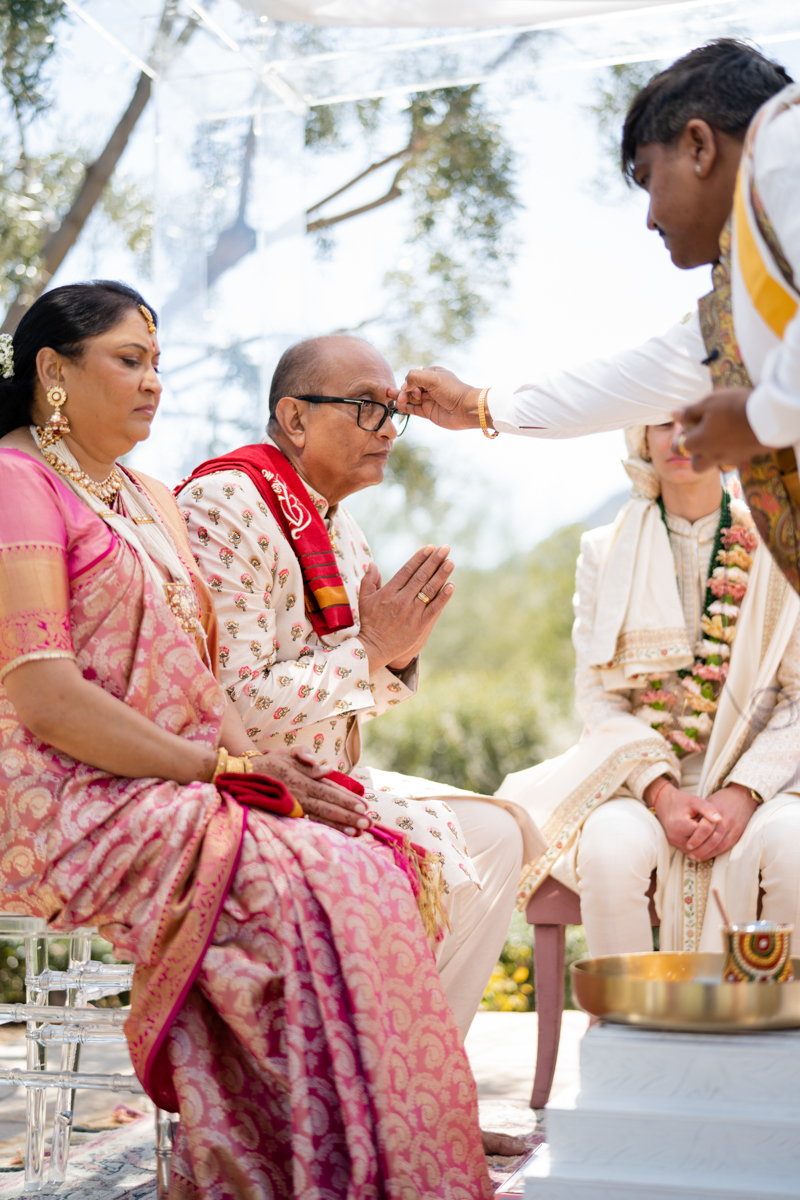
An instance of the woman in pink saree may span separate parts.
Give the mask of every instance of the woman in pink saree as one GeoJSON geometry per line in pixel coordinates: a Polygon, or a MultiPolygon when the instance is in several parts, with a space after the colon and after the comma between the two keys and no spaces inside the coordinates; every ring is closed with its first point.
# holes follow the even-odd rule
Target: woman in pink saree
{"type": "Polygon", "coordinates": [[[169,1195],[216,1200],[472,1199],[491,1195],[478,1126],[474,1083],[427,944],[409,880],[371,835],[360,799],[283,754],[251,759],[255,771],[283,782],[313,821],[244,807],[213,782],[221,745],[236,756],[251,743],[206,663],[214,632],[211,607],[183,540],[180,518],[166,489],[116,465],[116,459],[148,435],[160,394],[155,320],[139,295],[122,285],[99,282],[55,289],[38,300],[19,323],[11,354],[0,355],[0,679],[0,901],[3,911],[45,916],[55,930],[93,923],[137,969],[127,1035],[136,1072],[154,1101],[182,1116],[169,1195]]]}

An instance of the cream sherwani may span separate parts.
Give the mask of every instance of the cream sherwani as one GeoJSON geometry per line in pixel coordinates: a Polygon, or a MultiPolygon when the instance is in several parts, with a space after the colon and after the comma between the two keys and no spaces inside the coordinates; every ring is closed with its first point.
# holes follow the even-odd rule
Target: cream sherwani
{"type": "MultiPolygon", "coordinates": [[[[612,801],[599,807],[587,819],[572,853],[555,874],[580,892],[588,945],[592,954],[637,952],[652,949],[646,893],[653,870],[658,869],[656,907],[662,919],[666,902],[681,904],[682,886],[666,898],[670,869],[684,857],[670,846],[659,822],[642,801],[645,787],[661,774],[669,774],[686,790],[697,792],[707,754],[701,752],[681,760],[680,779],[661,765],[634,767],[612,801]]],[[[726,895],[735,919],[755,919],[759,879],[764,889],[763,918],[800,923],[800,796],[781,795],[783,788],[799,786],[800,730],[794,716],[800,706],[800,624],[796,623],[777,672],[778,702],[760,733],[719,784],[738,783],[756,790],[768,803],[757,810],[740,846],[729,853],[734,862],[726,895]],[[749,878],[736,883],[733,878],[749,871],[749,878]]],[[[604,691],[589,660],[597,585],[608,527],[584,535],[576,579],[575,626],[577,705],[589,731],[617,711],[631,711],[631,694],[604,691]]],[[[700,619],[711,552],[719,516],[718,512],[693,524],[666,513],[683,612],[694,642],[700,637],[700,619]]],[[[719,950],[716,913],[705,924],[705,949],[719,950]]],[[[682,948],[665,937],[663,949],[682,948]]]]}
{"type": "MultiPolygon", "coordinates": [[[[566,371],[557,371],[535,382],[495,382],[486,399],[495,426],[499,431],[543,438],[565,438],[641,424],[657,424],[670,420],[670,412],[705,398],[712,390],[711,375],[703,361],[707,355],[696,310],[664,335],[650,339],[640,347],[566,371]]],[[[800,309],[788,323],[779,342],[751,317],[742,281],[734,269],[732,295],[733,320],[738,343],[755,388],[747,404],[748,419],[760,442],[769,447],[793,446],[800,462],[800,309]]],[[[771,120],[762,120],[754,136],[752,169],[755,185],[797,286],[800,281],[800,102],[800,85],[791,85],[764,106],[779,110],[771,120]]],[[[732,258],[735,267],[739,259],[739,238],[734,220],[732,258]]]]}
{"type": "Polygon", "coordinates": [[[354,626],[319,638],[305,612],[302,574],[296,554],[250,480],[238,471],[227,469],[187,484],[178,497],[198,565],[214,595],[220,630],[220,678],[258,749],[288,751],[289,746],[307,746],[322,766],[352,774],[365,785],[369,813],[384,824],[404,830],[412,840],[440,857],[452,931],[435,947],[440,974],[463,1035],[467,1031],[506,937],[522,856],[541,852],[543,843],[528,815],[513,804],[499,804],[444,785],[360,766],[361,725],[413,696],[418,686],[418,665],[398,675],[384,667],[372,672],[359,635],[358,586],[373,557],[362,531],[343,505],[329,506],[325,498],[308,487],[309,499],[326,524],[353,614],[354,626]]]}
{"type": "MultiPolygon", "coordinates": [[[[764,888],[763,917],[800,923],[800,603],[760,543],[755,553],[730,655],[730,670],[713,716],[704,715],[703,750],[678,759],[663,732],[652,727],[638,696],[656,676],[677,699],[669,726],[680,727],[685,690],[677,671],[690,666],[702,637],[701,620],[719,511],[692,524],[667,512],[665,529],[656,501],[658,485],[647,494],[637,489],[614,525],[584,534],[576,581],[574,641],[577,659],[577,704],[586,725],[580,744],[559,758],[508,777],[499,793],[527,805],[549,842],[548,852],[534,864],[525,867],[519,897],[521,908],[549,873],[578,893],[591,954],[624,953],[652,949],[646,894],[653,870],[657,873],[656,903],[665,950],[719,950],[719,923],[706,907],[710,887],[718,887],[735,921],[756,919],[759,885],[764,888]],[[642,801],[646,786],[663,773],[694,794],[707,796],[734,782],[756,790],[763,799],[736,846],[708,864],[696,864],[668,844],[662,825],[642,801]]],[[[629,458],[626,466],[635,481],[654,474],[640,458],[629,458]]],[[[748,521],[746,507],[734,502],[734,525],[748,521]]],[[[630,443],[645,430],[628,432],[630,443]]]]}

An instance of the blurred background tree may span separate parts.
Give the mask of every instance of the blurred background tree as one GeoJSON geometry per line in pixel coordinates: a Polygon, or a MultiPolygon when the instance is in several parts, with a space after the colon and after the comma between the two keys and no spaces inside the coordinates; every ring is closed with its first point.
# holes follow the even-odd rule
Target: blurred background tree
{"type": "Polygon", "coordinates": [[[383,768],[421,776],[492,795],[507,774],[532,765],[567,748],[579,736],[580,726],[574,711],[574,655],[571,636],[575,565],[583,526],[577,525],[559,530],[524,557],[516,557],[489,571],[459,568],[455,593],[445,616],[436,626],[422,656],[423,685],[418,696],[365,726],[365,760],[383,768]]]}
{"type": "Polygon", "coordinates": [[[589,112],[593,114],[596,121],[602,153],[601,164],[594,181],[597,190],[611,199],[619,197],[628,183],[621,170],[620,157],[620,146],[622,129],[629,106],[635,96],[662,67],[655,61],[615,64],[599,74],[594,88],[595,96],[593,102],[587,106],[589,112]]]}
{"type": "MultiPolygon", "coordinates": [[[[48,75],[66,15],[64,0],[5,0],[0,7],[0,46],[4,100],[13,120],[16,136],[5,135],[0,145],[3,154],[0,181],[0,299],[10,302],[1,330],[11,333],[28,306],[41,294],[79,238],[94,210],[101,206],[108,217],[119,226],[132,252],[144,255],[150,251],[151,201],[128,181],[115,188],[111,179],[150,96],[155,70],[147,64],[140,73],[128,105],[101,151],[93,157],[82,146],[53,145],[47,153],[32,156],[27,149],[28,130],[51,108],[48,75]]],[[[197,16],[179,20],[176,0],[166,0],[150,57],[162,69],[185,45],[198,25],[197,16]]]]}

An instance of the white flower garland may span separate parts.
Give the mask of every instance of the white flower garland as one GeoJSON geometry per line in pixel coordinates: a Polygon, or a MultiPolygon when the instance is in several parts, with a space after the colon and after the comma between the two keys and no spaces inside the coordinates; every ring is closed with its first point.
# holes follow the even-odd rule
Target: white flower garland
{"type": "Polygon", "coordinates": [[[12,336],[7,334],[0,334],[0,374],[4,378],[9,379],[14,377],[14,364],[13,341],[12,336]]]}

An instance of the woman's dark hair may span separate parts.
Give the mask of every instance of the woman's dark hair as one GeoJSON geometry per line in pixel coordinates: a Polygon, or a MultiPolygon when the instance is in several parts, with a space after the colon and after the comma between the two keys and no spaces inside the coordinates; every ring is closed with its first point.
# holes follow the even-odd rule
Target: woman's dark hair
{"type": "Polygon", "coordinates": [[[118,281],[95,280],[85,283],[65,285],[44,293],[22,317],[13,336],[14,377],[8,379],[0,377],[0,437],[21,426],[31,424],[37,374],[36,361],[39,350],[48,346],[67,359],[78,360],[83,352],[83,344],[87,339],[103,334],[118,324],[127,310],[145,304],[157,325],[156,313],[137,291],[118,281]]]}
{"type": "Polygon", "coordinates": [[[623,129],[621,145],[621,165],[623,174],[632,179],[635,156],[639,146],[650,143],[670,144],[678,138],[690,120],[698,118],[705,120],[712,128],[733,136],[743,136],[755,113],[768,99],[793,81],[781,65],[768,59],[751,46],[736,39],[722,38],[695,49],[652,78],[635,96],[629,107],[623,129]]]}

